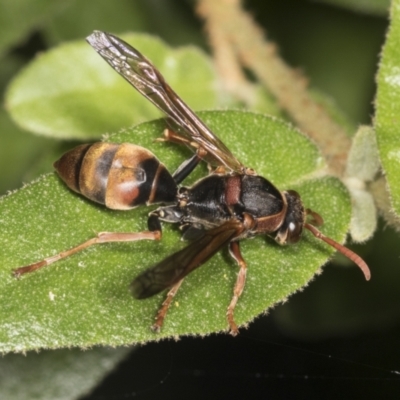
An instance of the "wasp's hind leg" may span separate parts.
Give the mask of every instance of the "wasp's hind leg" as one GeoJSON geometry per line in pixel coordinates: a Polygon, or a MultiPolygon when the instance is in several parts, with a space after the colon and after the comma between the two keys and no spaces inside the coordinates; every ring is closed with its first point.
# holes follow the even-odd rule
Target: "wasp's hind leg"
{"type": "Polygon", "coordinates": [[[183,279],[182,279],[176,283],[168,292],[166,297],[161,307],[157,313],[156,318],[155,317],[156,322],[151,326],[152,331],[159,333],[163,325],[164,320],[173,299],[181,285],[183,281],[183,279]]]}
{"type": "MultiPolygon", "coordinates": [[[[196,142],[190,140],[176,133],[170,129],[166,128],[163,133],[164,137],[156,139],[156,141],[165,142],[171,142],[179,144],[183,144],[190,147],[196,149],[195,155],[181,165],[173,175],[173,177],[178,185],[181,182],[190,174],[200,161],[204,159],[207,155],[207,151],[203,148],[196,142]],[[183,169],[187,173],[181,177],[183,169]]],[[[207,164],[209,174],[216,174],[223,175],[229,172],[226,167],[220,165],[216,167],[211,166],[211,164],[207,164]]]]}
{"type": "Polygon", "coordinates": [[[148,231],[134,233],[128,232],[100,232],[94,237],[76,246],[32,264],[18,268],[13,270],[13,275],[17,278],[24,274],[36,271],[57,261],[68,257],[93,245],[97,244],[115,242],[131,242],[141,240],[161,240],[162,234],[160,221],[157,215],[151,213],[148,220],[148,231]]]}
{"type": "Polygon", "coordinates": [[[192,147],[196,150],[195,154],[189,159],[184,161],[172,175],[172,176],[177,184],[180,184],[195,168],[204,158],[207,154],[206,150],[199,146],[199,144],[191,141],[184,137],[167,128],[164,131],[164,137],[156,139],[156,141],[166,141],[175,143],[182,144],[192,147]]]}
{"type": "Polygon", "coordinates": [[[157,138],[156,141],[159,142],[170,142],[179,144],[183,144],[187,146],[189,146],[197,150],[201,147],[200,146],[197,142],[189,140],[189,139],[179,134],[168,128],[166,128],[163,132],[163,137],[157,138]]]}

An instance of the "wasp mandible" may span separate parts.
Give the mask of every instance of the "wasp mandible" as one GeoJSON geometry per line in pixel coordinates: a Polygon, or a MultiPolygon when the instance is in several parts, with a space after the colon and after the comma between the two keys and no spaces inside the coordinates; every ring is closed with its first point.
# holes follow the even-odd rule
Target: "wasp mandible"
{"type": "Polygon", "coordinates": [[[165,81],[159,71],[138,51],[116,36],[96,30],[86,41],[120,74],[137,90],[166,114],[172,129],[166,129],[163,140],[188,145],[195,153],[172,174],[166,168],[150,151],[140,146],[128,143],[118,144],[103,142],[78,146],[65,154],[54,164],[56,171],[69,188],[95,202],[102,204],[111,209],[126,210],[142,205],[163,204],[148,215],[148,231],[132,233],[104,232],[73,248],[30,265],[13,270],[16,276],[31,272],[67,257],[94,244],[119,241],[160,240],[162,236],[161,222],[178,224],[183,232],[183,238],[190,240],[190,244],[146,270],[134,279],[130,286],[133,296],[138,299],[145,299],[169,288],[169,290],[152,327],[155,332],[160,330],[172,300],[186,275],[203,264],[222,248],[228,246],[230,254],[239,266],[239,270],[231,301],[227,310],[227,318],[231,335],[236,335],[239,331],[234,319],[234,309],[245,286],[247,267],[240,250],[240,240],[263,234],[269,235],[280,244],[296,243],[300,238],[304,228],[343,254],[357,264],[364,274],[366,279],[370,280],[370,272],[366,263],[354,252],[322,234],[316,227],[322,224],[322,218],[315,212],[304,208],[299,194],[294,190],[280,191],[269,181],[238,161],[225,145],[196,115],[180,98],[165,81]],[[202,160],[214,166],[209,175],[199,180],[190,187],[179,186],[202,160]]]}

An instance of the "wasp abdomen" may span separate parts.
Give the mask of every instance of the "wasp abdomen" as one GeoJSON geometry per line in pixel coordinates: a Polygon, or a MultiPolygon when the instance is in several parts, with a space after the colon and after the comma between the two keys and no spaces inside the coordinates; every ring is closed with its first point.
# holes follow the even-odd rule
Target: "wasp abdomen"
{"type": "Polygon", "coordinates": [[[162,163],[148,150],[140,146],[128,143],[119,144],[98,142],[93,144],[79,146],[64,154],[59,160],[55,162],[54,166],[60,176],[71,189],[98,203],[106,205],[108,208],[121,210],[130,209],[140,205],[163,202],[167,203],[176,200],[177,186],[171,175],[162,163]]]}

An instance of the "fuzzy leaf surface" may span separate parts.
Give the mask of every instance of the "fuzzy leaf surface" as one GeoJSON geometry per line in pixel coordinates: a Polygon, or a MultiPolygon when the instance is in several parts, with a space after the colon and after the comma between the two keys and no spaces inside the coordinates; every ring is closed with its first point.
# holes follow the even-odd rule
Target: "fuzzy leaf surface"
{"type": "Polygon", "coordinates": [[[400,213],[400,146],[399,123],[400,91],[400,0],[393,0],[391,8],[391,22],[385,45],[383,49],[381,61],[377,80],[378,84],[378,88],[376,102],[376,107],[375,126],[377,138],[378,149],[383,169],[385,173],[392,202],[393,210],[399,217],[400,213]]]}
{"type": "MultiPolygon", "coordinates": [[[[143,241],[132,243],[115,243],[99,245],[17,280],[11,276],[11,269],[37,261],[71,247],[93,236],[94,232],[108,231],[137,232],[147,229],[147,215],[152,208],[143,206],[128,212],[108,210],[70,192],[54,174],[49,174],[16,192],[1,199],[0,206],[1,240],[4,249],[0,255],[0,340],[2,352],[75,346],[86,347],[100,344],[115,346],[148,341],[166,337],[223,331],[227,329],[226,308],[230,301],[238,268],[225,249],[187,277],[176,297],[160,334],[153,334],[149,328],[165,294],[160,294],[146,300],[134,300],[130,294],[127,286],[140,272],[186,244],[179,241],[180,234],[176,226],[164,224],[162,242],[143,241]]],[[[280,189],[296,189],[301,195],[305,205],[321,214],[326,222],[321,231],[338,241],[344,241],[351,215],[349,196],[344,186],[336,178],[319,177],[324,166],[316,147],[297,131],[284,122],[254,113],[234,111],[213,111],[199,114],[242,162],[270,180],[280,189]]],[[[296,246],[280,247],[268,238],[261,237],[241,242],[242,254],[248,264],[248,275],[246,287],[236,309],[235,318],[240,325],[247,323],[276,303],[284,300],[308,282],[333,253],[332,249],[305,232],[302,240],[296,246]]],[[[165,126],[164,119],[146,123],[112,136],[112,142],[132,142],[151,149],[172,171],[191,154],[189,150],[173,144],[153,143],[165,126]]],[[[186,186],[206,173],[206,167],[198,168],[185,182],[186,186]]]]}

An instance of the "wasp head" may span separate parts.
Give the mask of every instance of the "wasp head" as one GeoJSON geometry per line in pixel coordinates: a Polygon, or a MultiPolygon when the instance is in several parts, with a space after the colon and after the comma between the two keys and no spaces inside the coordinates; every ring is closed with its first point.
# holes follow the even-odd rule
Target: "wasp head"
{"type": "Polygon", "coordinates": [[[280,244],[287,244],[296,243],[300,239],[305,221],[306,215],[300,196],[296,191],[292,190],[287,191],[283,192],[287,202],[287,210],[282,224],[276,233],[275,240],[280,244]]]}

